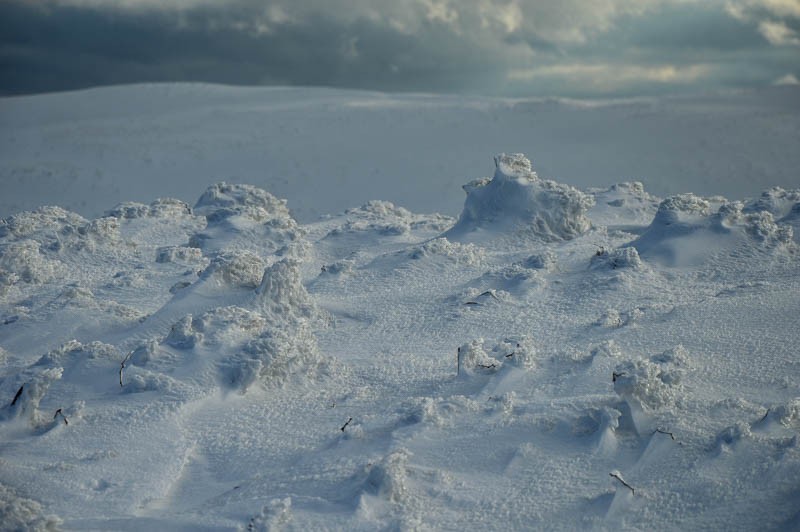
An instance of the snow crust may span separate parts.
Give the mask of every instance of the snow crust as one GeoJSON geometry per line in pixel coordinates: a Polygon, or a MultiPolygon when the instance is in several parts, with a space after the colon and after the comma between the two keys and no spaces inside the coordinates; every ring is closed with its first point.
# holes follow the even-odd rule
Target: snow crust
{"type": "Polygon", "coordinates": [[[637,181],[584,190],[538,177],[526,156],[501,154],[493,178],[471,181],[461,215],[421,214],[378,199],[302,224],[294,218],[287,202],[255,186],[223,182],[209,186],[193,205],[179,199],[121,203],[93,221],[57,206],[7,216],[0,225],[0,529],[158,530],[613,529],[797,530],[800,468],[800,364],[797,359],[800,274],[797,234],[800,190],[773,187],[754,199],[731,200],[687,194],[658,198],[637,181]]]}

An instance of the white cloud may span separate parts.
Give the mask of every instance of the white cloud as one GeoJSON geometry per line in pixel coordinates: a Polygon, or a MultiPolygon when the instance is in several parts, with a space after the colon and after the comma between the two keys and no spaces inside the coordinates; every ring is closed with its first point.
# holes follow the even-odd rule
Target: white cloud
{"type": "Polygon", "coordinates": [[[445,0],[418,0],[426,10],[426,18],[431,21],[441,22],[457,29],[457,25],[459,20],[459,12],[454,8],[445,0]]]}
{"type": "Polygon", "coordinates": [[[787,74],[774,81],[773,85],[782,86],[789,86],[800,85],[800,81],[795,75],[791,74],[787,74]]]}
{"type": "Polygon", "coordinates": [[[789,17],[800,18],[800,0],[728,0],[726,3],[726,8],[731,15],[741,20],[750,19],[756,12],[768,13],[776,17],[789,17]]]}
{"type": "Polygon", "coordinates": [[[768,21],[761,21],[758,26],[759,32],[772,44],[777,46],[792,45],[796,46],[800,45],[800,37],[797,33],[782,22],[768,21]]]}
{"type": "Polygon", "coordinates": [[[711,74],[713,67],[703,64],[684,66],[667,65],[647,66],[631,65],[574,63],[572,64],[558,64],[532,68],[512,70],[508,75],[508,81],[536,82],[544,80],[575,84],[601,91],[610,91],[620,89],[630,85],[651,84],[685,84],[694,82],[711,74]]]}

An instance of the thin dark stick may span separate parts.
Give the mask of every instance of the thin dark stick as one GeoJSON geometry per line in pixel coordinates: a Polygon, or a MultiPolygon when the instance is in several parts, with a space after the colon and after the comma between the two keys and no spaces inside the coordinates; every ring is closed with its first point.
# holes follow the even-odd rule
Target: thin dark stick
{"type": "Polygon", "coordinates": [[[610,476],[616,479],[622,483],[623,485],[631,490],[632,494],[636,494],[634,488],[630,485],[618,475],[614,473],[610,473],[610,476]]]}
{"type": "Polygon", "coordinates": [[[69,424],[67,419],[64,415],[61,408],[60,408],[55,412],[54,419],[53,417],[54,421],[58,416],[59,415],[61,415],[65,425],[67,425],[69,424]]]}
{"type": "Polygon", "coordinates": [[[674,437],[673,433],[662,430],[659,428],[657,428],[653,433],[653,434],[658,433],[662,434],[669,435],[673,441],[675,441],[675,437],[674,437]]]}
{"type": "Polygon", "coordinates": [[[13,406],[17,401],[21,395],[23,391],[24,385],[22,385],[18,390],[15,395],[12,401],[10,406],[13,406]]]}
{"type": "Polygon", "coordinates": [[[347,426],[352,422],[353,418],[351,416],[347,421],[341,428],[340,430],[343,432],[344,432],[347,426]]]}
{"type": "Polygon", "coordinates": [[[122,359],[121,366],[119,372],[119,379],[120,387],[123,387],[123,371],[125,368],[125,364],[129,359],[133,353],[133,351],[130,351],[123,360],[122,359]]]}

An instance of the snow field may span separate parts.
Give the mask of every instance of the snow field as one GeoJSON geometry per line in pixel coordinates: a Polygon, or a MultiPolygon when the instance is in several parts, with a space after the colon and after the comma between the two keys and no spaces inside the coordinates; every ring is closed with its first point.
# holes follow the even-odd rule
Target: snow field
{"type": "Polygon", "coordinates": [[[539,178],[524,155],[498,155],[494,177],[469,183],[464,210],[458,220],[441,215],[421,215],[379,200],[305,225],[295,222],[284,202],[255,187],[222,183],[209,187],[193,208],[177,200],[157,200],[149,205],[125,203],[93,222],[56,207],[17,214],[0,222],[0,369],[0,396],[9,399],[0,412],[2,521],[40,529],[59,524],[65,529],[354,530],[397,529],[796,529],[800,496],[798,314],[800,310],[796,221],[800,192],[774,188],[747,202],[678,194],[661,201],[636,182],[583,191],[539,178]]]}

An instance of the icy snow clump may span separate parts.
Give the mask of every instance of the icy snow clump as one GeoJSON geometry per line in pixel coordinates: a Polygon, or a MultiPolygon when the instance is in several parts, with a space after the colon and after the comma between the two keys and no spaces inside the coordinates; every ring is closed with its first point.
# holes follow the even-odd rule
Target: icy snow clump
{"type": "Polygon", "coordinates": [[[62,520],[55,516],[45,516],[41,504],[33,500],[22,497],[12,489],[0,483],[0,526],[1,530],[39,532],[54,531],[59,530],[62,520]]]}

